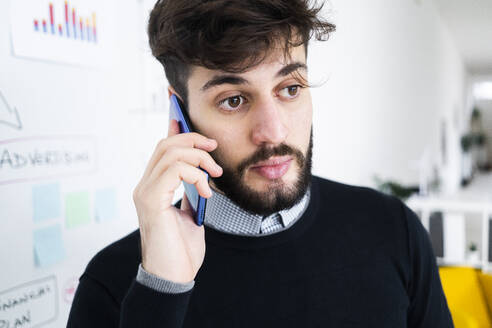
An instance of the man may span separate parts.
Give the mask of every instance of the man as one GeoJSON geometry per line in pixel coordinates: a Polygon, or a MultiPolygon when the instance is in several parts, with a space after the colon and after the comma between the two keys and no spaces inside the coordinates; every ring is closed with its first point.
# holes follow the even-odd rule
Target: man
{"type": "Polygon", "coordinates": [[[171,120],[167,137],[159,142],[133,195],[139,220],[139,230],[107,247],[94,257],[81,277],[69,318],[68,327],[449,327],[453,326],[428,236],[415,214],[400,200],[366,187],[352,186],[311,175],[312,131],[312,108],[306,62],[308,41],[314,34],[318,40],[325,40],[336,27],[318,17],[319,8],[312,8],[306,0],[180,0],[162,0],[157,2],[150,15],[148,32],[152,53],[163,65],[170,84],[169,93],[177,95],[183,102],[196,132],[181,135],[176,121],[171,120]],[[202,196],[208,198],[204,226],[195,225],[186,195],[174,207],[172,197],[182,181],[195,185],[202,196]],[[210,185],[198,165],[211,175],[210,185]]]}

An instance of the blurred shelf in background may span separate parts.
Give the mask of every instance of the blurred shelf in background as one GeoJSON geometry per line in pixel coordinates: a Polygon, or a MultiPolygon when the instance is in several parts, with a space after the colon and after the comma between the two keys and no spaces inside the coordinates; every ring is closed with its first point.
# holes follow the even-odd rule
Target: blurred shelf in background
{"type": "Polygon", "coordinates": [[[423,225],[429,233],[438,264],[442,266],[464,266],[480,268],[484,271],[492,272],[492,252],[491,237],[492,233],[490,221],[492,217],[492,173],[477,173],[471,183],[454,194],[429,194],[428,196],[414,195],[407,199],[405,203],[418,214],[423,225]]]}

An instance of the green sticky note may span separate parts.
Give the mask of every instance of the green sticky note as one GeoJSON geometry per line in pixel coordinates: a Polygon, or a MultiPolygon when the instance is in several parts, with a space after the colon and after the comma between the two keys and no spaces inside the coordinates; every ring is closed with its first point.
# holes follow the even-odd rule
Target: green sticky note
{"type": "Polygon", "coordinates": [[[84,191],[82,192],[71,192],[66,194],[65,201],[65,213],[66,227],[71,228],[86,224],[90,222],[89,197],[89,193],[84,191]]]}

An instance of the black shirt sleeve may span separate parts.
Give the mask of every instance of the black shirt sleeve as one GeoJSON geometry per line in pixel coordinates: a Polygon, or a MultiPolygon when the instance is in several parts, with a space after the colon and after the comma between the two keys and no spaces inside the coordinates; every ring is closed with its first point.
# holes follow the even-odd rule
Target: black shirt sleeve
{"type": "Polygon", "coordinates": [[[402,202],[405,219],[407,224],[409,245],[408,244],[411,273],[411,278],[408,288],[408,292],[410,299],[410,304],[408,312],[408,328],[447,328],[454,327],[452,319],[443,290],[435,257],[427,230],[423,226],[416,214],[406,205],[402,202]]]}
{"type": "Polygon", "coordinates": [[[119,307],[118,303],[110,294],[105,287],[84,273],[79,280],[79,284],[76,291],[72,304],[68,320],[67,328],[98,327],[118,327],[119,307]]]}
{"type": "Polygon", "coordinates": [[[134,280],[130,288],[123,301],[120,317],[121,321],[120,328],[139,327],[161,327],[165,328],[176,327],[182,327],[190,299],[193,289],[183,293],[172,294],[159,292],[141,284],[134,280]]]}
{"type": "Polygon", "coordinates": [[[85,273],[81,278],[72,305],[67,326],[69,328],[89,327],[93,328],[106,327],[104,328],[148,327],[177,328],[182,326],[190,298],[193,289],[184,293],[174,294],[160,293],[139,283],[134,279],[120,305],[118,301],[111,294],[107,287],[85,273]]]}

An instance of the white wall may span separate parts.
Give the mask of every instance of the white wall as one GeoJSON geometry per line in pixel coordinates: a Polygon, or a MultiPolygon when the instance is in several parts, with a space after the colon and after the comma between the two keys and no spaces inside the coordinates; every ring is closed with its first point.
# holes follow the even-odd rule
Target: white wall
{"type": "Polygon", "coordinates": [[[381,178],[395,179],[404,184],[418,184],[418,172],[409,164],[419,159],[428,145],[439,160],[440,137],[439,132],[441,119],[447,120],[447,142],[448,156],[447,165],[441,169],[446,190],[452,191],[458,188],[460,180],[459,132],[465,112],[469,106],[467,98],[467,75],[462,61],[447,29],[431,1],[393,0],[331,0],[331,7],[327,4],[325,11],[337,25],[337,30],[328,42],[312,44],[309,60],[311,82],[327,80],[321,87],[313,89],[315,137],[314,162],[314,173],[349,183],[374,186],[372,177],[376,172],[381,178]]]}

